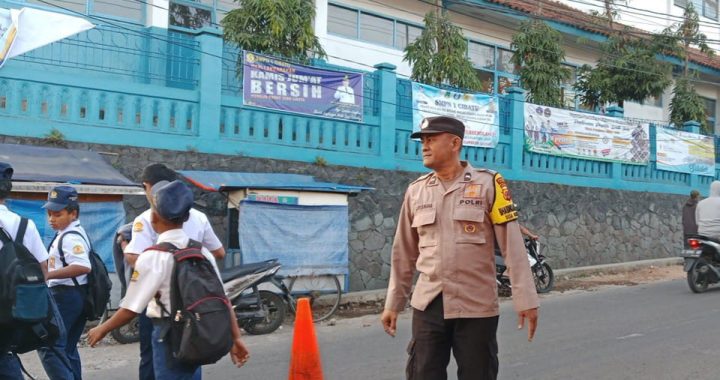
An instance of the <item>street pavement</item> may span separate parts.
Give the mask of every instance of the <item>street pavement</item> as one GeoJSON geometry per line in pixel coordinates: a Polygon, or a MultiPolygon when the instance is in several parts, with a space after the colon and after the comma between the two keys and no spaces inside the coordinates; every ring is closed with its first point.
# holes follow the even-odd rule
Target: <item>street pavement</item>
{"type": "MultiPolygon", "coordinates": [[[[516,316],[509,301],[502,302],[499,331],[500,379],[639,380],[720,379],[716,368],[720,353],[720,289],[697,295],[690,292],[683,279],[626,287],[605,287],[590,291],[572,291],[564,293],[552,293],[541,300],[540,323],[535,340],[528,344],[525,330],[517,331],[516,316]]],[[[400,318],[397,338],[391,338],[382,331],[376,315],[340,320],[333,326],[319,325],[317,329],[326,379],[404,379],[405,349],[410,336],[410,313],[404,313],[400,318]]],[[[245,337],[251,352],[251,359],[243,369],[235,369],[226,357],[215,365],[203,368],[204,379],[274,380],[287,378],[292,331],[292,326],[288,325],[270,335],[245,337]]],[[[138,345],[106,345],[100,348],[81,348],[85,379],[121,379],[136,378],[138,345]]],[[[24,362],[34,374],[43,375],[35,355],[24,355],[24,362]]],[[[455,365],[451,363],[449,379],[455,379],[455,365]]]]}

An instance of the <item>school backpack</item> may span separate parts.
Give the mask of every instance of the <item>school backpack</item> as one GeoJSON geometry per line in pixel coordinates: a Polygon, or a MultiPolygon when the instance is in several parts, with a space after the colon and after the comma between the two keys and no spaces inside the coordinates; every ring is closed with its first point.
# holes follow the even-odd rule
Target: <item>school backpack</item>
{"type": "MultiPolygon", "coordinates": [[[[74,234],[78,235],[87,243],[90,248],[88,255],[91,266],[91,270],[87,275],[87,290],[84,298],[83,307],[84,315],[87,320],[92,321],[100,319],[107,308],[110,297],[112,282],[108,274],[107,268],[101,258],[94,250],[91,242],[87,241],[83,235],[77,231],[68,231],[59,237],[59,241],[57,246],[63,266],[67,266],[64,253],[62,249],[62,241],[65,236],[69,234],[74,234]]],[[[73,277],[72,280],[75,286],[79,286],[77,279],[73,277]]]]}
{"type": "Polygon", "coordinates": [[[229,301],[225,295],[223,285],[210,261],[202,253],[202,244],[191,239],[187,247],[181,249],[167,242],[160,243],[147,249],[172,253],[174,260],[170,288],[170,311],[159,300],[159,295],[155,299],[163,311],[171,317],[170,326],[165,337],[169,342],[169,350],[174,358],[187,365],[196,366],[215,363],[229,352],[233,345],[233,338],[231,324],[234,318],[229,301]]]}
{"type": "Polygon", "coordinates": [[[28,224],[28,218],[21,218],[17,234],[14,242],[6,230],[0,227],[0,240],[3,244],[0,250],[0,352],[8,352],[25,353],[41,347],[47,347],[52,345],[58,337],[60,332],[57,320],[53,318],[53,310],[50,305],[50,295],[40,264],[28,249],[22,244],[28,224]]]}

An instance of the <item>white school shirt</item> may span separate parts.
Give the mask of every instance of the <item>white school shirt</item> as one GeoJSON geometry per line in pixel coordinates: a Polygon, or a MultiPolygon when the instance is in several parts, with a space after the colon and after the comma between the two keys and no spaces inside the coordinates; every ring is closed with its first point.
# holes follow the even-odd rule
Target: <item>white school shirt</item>
{"type": "MultiPolygon", "coordinates": [[[[155,300],[155,295],[159,293],[159,298],[166,310],[170,311],[170,284],[174,261],[173,255],[169,252],[153,250],[148,250],[138,257],[125,297],[120,303],[120,307],[127,309],[139,314],[147,307],[146,315],[151,318],[169,317],[155,300]]],[[[187,246],[189,239],[183,229],[173,229],[159,235],[157,243],[169,242],[179,248],[183,248],[187,246]]],[[[213,256],[204,246],[201,252],[213,266],[219,279],[220,273],[213,256]]]]}
{"type": "MultiPolygon", "coordinates": [[[[189,218],[183,225],[182,229],[190,239],[200,242],[206,248],[211,251],[221,248],[222,244],[214,232],[207,216],[203,213],[191,208],[189,218]]],[[[158,240],[158,235],[154,230],[151,224],[151,215],[152,211],[148,209],[133,220],[132,235],[131,240],[124,250],[125,253],[140,254],[146,249],[155,244],[158,240]]]]}
{"type": "MultiPolygon", "coordinates": [[[[90,248],[88,236],[81,226],[78,220],[72,222],[64,229],[58,232],[51,245],[49,251],[48,272],[60,269],[64,267],[58,247],[60,240],[62,235],[62,248],[67,265],[79,265],[91,269],[91,265],[89,257],[90,248]],[[79,232],[82,237],[74,233],[66,234],[71,231],[79,232]]],[[[62,279],[54,279],[48,280],[48,286],[51,287],[60,285],[73,286],[75,285],[71,277],[62,279]]],[[[78,284],[82,285],[87,283],[87,274],[75,277],[78,284]]]]}
{"type": "MultiPolygon", "coordinates": [[[[26,231],[22,243],[38,261],[41,263],[48,260],[48,253],[45,247],[34,222],[29,218],[26,231]]],[[[18,231],[21,218],[18,214],[12,212],[4,205],[0,203],[0,228],[4,229],[10,236],[14,241],[18,231]]],[[[1,249],[4,243],[0,242],[0,247],[1,249]]]]}

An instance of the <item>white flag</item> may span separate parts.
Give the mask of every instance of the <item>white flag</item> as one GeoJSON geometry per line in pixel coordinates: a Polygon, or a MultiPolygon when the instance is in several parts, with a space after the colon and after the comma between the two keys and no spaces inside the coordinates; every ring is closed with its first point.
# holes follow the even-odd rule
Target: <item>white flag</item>
{"type": "Polygon", "coordinates": [[[63,39],[94,27],[95,25],[82,18],[73,16],[30,8],[20,9],[0,9],[0,68],[7,59],[17,56],[59,40],[63,39]]]}

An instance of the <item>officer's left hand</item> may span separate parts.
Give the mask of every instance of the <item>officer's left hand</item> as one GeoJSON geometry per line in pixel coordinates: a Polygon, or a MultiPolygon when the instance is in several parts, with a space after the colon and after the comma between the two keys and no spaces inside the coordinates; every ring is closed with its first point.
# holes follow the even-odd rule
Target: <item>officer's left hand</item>
{"type": "Polygon", "coordinates": [[[537,326],[538,316],[538,308],[533,308],[535,309],[530,309],[522,311],[518,313],[519,322],[518,327],[519,330],[523,328],[525,324],[525,320],[528,319],[528,341],[531,342],[534,337],[537,326]]]}
{"type": "Polygon", "coordinates": [[[95,345],[107,335],[107,331],[106,333],[100,324],[94,328],[90,329],[87,334],[87,339],[88,343],[91,347],[95,347],[95,345]]]}
{"type": "Polygon", "coordinates": [[[242,366],[246,363],[249,358],[249,352],[243,341],[239,337],[233,341],[234,343],[230,353],[232,362],[238,367],[242,366]]]}

